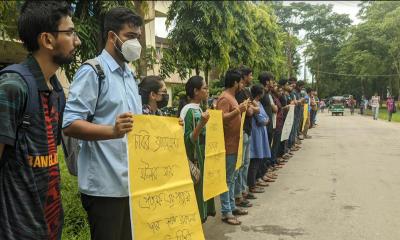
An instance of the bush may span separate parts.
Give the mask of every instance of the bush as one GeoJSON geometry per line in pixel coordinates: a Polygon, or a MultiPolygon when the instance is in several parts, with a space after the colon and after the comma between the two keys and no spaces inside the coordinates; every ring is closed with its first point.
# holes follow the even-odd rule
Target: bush
{"type": "Polygon", "coordinates": [[[62,202],[64,210],[64,221],[62,237],[63,240],[86,240],[90,239],[90,231],[89,226],[87,221],[87,217],[86,213],[81,204],[80,198],[80,194],[78,188],[77,177],[70,175],[66,166],[61,149],[59,149],[58,153],[58,157],[60,165],[61,179],[61,190],[62,202]]]}

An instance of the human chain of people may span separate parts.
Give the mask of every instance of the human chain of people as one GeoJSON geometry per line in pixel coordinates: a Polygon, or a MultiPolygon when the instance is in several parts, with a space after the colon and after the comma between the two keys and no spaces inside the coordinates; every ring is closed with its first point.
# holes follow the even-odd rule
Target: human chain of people
{"type": "MultiPolygon", "coordinates": [[[[211,73],[212,54],[225,55],[218,50],[224,43],[215,44],[215,48],[197,52],[205,58],[200,61],[187,58],[196,75],[189,75],[181,86],[185,88],[172,98],[178,106],[175,113],[168,112],[169,95],[164,75],[160,73],[136,77],[131,64],[145,65],[148,57],[143,54],[147,50],[141,38],[143,29],[149,21],[136,13],[127,5],[109,8],[101,14],[101,34],[104,42],[95,58],[89,58],[90,54],[81,54],[82,49],[93,46],[82,41],[76,32],[83,29],[84,24],[75,20],[74,12],[79,4],[62,1],[17,1],[19,12],[16,30],[28,54],[23,62],[10,65],[0,70],[0,195],[0,240],[60,240],[70,221],[64,221],[71,211],[83,211],[86,215],[73,220],[88,225],[86,238],[97,240],[200,240],[205,239],[205,225],[212,219],[220,229],[240,229],[256,239],[266,239],[259,232],[285,228],[249,222],[249,214],[261,214],[266,220],[269,213],[256,202],[265,198],[268,187],[291,174],[280,174],[313,137],[310,129],[325,127],[318,118],[325,117],[334,122],[335,128],[331,128],[331,138],[335,138],[340,119],[324,113],[325,109],[333,115],[342,115],[346,122],[361,116],[352,116],[358,107],[360,115],[369,114],[377,121],[384,114],[389,122],[396,118],[397,106],[393,95],[388,87],[385,101],[377,92],[369,98],[364,95],[366,83],[362,82],[362,91],[355,91],[358,97],[349,94],[320,98],[319,89],[327,88],[324,83],[297,79],[294,68],[299,60],[292,56],[287,58],[287,70],[276,62],[269,68],[256,61],[250,61],[253,66],[243,64],[242,48],[238,47],[237,54],[224,47],[230,59],[235,59],[237,65],[220,59],[216,63],[221,66],[211,73]],[[61,174],[64,162],[71,176],[76,177],[79,194],[74,193],[74,199],[80,201],[79,210],[63,208],[64,197],[61,189],[65,189],[61,174]],[[75,69],[77,53],[80,59],[66,96],[56,74],[61,69],[75,69]],[[220,75],[220,91],[214,91],[208,79],[211,74],[220,75]],[[388,113],[381,113],[383,104],[388,113]]],[[[246,5],[253,16],[268,14],[268,6],[246,5]]],[[[392,77],[398,75],[350,74],[336,74],[343,77],[392,77]]],[[[336,198],[337,174],[332,170],[332,194],[336,198]]],[[[327,149],[326,157],[333,166],[338,160],[327,149]]],[[[320,74],[335,74],[328,71],[320,71],[320,59],[315,71],[320,82],[320,74]]],[[[223,19],[230,28],[233,14],[223,19]]],[[[185,72],[175,65],[173,69],[183,76],[185,72]]],[[[374,128],[383,122],[369,120],[374,128]]],[[[323,136],[319,133],[317,142],[323,146],[323,136]]],[[[290,193],[304,192],[310,189],[299,188],[290,193]]],[[[210,38],[221,38],[214,29],[210,38]]],[[[277,42],[276,49],[283,47],[277,38],[271,35],[277,42]]],[[[170,23],[181,19],[167,16],[170,23]]],[[[196,2],[203,7],[212,2],[196,2]]],[[[271,50],[265,58],[278,54],[271,50]]],[[[176,52],[175,60],[181,63],[180,55],[176,52]]],[[[342,209],[358,209],[346,204],[342,209]]],[[[98,4],[93,2],[90,6],[97,10],[98,4]]],[[[184,49],[186,45],[176,44],[178,49],[184,49]]],[[[252,48],[261,50],[265,43],[252,48]]],[[[312,175],[321,170],[311,169],[312,175]]],[[[398,84],[391,80],[391,88],[398,84]]],[[[221,8],[230,3],[221,2],[221,8]]],[[[198,37],[197,42],[208,41],[198,37]]],[[[324,166],[320,172],[327,174],[324,166]]],[[[285,49],[289,57],[291,49],[285,49]]],[[[166,53],[166,59],[173,58],[166,53]]],[[[4,9],[10,5],[3,3],[4,9]]],[[[250,33],[237,31],[244,35],[250,33]]],[[[397,59],[393,64],[398,67],[397,59]]]]}

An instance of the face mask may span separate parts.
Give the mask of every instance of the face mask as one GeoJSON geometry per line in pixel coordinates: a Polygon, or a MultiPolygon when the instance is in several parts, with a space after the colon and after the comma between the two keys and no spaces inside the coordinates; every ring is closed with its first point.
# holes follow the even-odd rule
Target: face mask
{"type": "Polygon", "coordinates": [[[122,42],[118,36],[114,33],[115,35],[122,44],[121,50],[117,47],[114,45],[118,51],[120,51],[124,57],[128,62],[134,61],[140,58],[141,50],[141,46],[139,41],[137,40],[139,39],[133,39],[122,42]]]}
{"type": "Polygon", "coordinates": [[[169,94],[162,94],[162,99],[159,101],[157,101],[157,106],[159,109],[167,106],[169,101],[169,94]]]}

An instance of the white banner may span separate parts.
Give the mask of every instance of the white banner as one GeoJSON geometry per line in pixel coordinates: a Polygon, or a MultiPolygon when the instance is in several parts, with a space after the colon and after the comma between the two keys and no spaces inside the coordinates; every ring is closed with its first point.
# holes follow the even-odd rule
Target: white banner
{"type": "Polygon", "coordinates": [[[294,110],[295,106],[294,105],[290,105],[290,108],[285,120],[283,128],[281,137],[281,141],[285,141],[285,140],[289,139],[289,138],[292,128],[294,120],[294,110]]]}

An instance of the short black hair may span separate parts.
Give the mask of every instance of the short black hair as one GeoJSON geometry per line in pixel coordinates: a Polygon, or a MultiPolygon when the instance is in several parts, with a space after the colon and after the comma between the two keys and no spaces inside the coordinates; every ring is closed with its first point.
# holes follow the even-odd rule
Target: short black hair
{"type": "Polygon", "coordinates": [[[139,94],[141,95],[142,103],[144,104],[148,104],[149,96],[151,92],[157,93],[162,87],[163,86],[162,83],[163,81],[161,77],[159,76],[151,75],[143,78],[139,85],[139,94]]]}
{"type": "Polygon", "coordinates": [[[288,83],[287,79],[281,79],[278,83],[278,85],[283,86],[284,86],[288,83]]]}
{"type": "Polygon", "coordinates": [[[255,84],[257,85],[253,85],[251,88],[251,92],[252,96],[253,99],[258,96],[262,96],[264,92],[264,88],[259,84],[255,84]]]}
{"type": "Polygon", "coordinates": [[[308,87],[307,89],[306,87],[306,92],[309,93],[314,90],[311,89],[313,88],[308,87]]]}
{"type": "Polygon", "coordinates": [[[268,81],[274,80],[274,76],[271,72],[267,72],[265,71],[260,73],[258,78],[260,83],[264,85],[265,86],[268,81]]]}
{"type": "Polygon", "coordinates": [[[239,69],[242,74],[243,78],[245,76],[248,76],[251,72],[252,74],[252,69],[246,66],[241,66],[240,69],[239,69]]]}
{"type": "Polygon", "coordinates": [[[225,88],[230,88],[234,86],[235,84],[235,82],[240,82],[242,78],[242,73],[237,69],[230,69],[226,72],[225,76],[224,83],[225,88]]]}
{"type": "Polygon", "coordinates": [[[25,1],[21,8],[20,15],[18,21],[18,30],[19,36],[25,48],[30,52],[34,52],[39,50],[38,37],[41,33],[46,32],[53,32],[57,31],[61,19],[68,16],[70,17],[72,16],[71,7],[67,2],[63,1],[25,1]]]}
{"type": "Polygon", "coordinates": [[[139,27],[143,25],[143,18],[136,14],[131,10],[127,8],[123,7],[117,7],[112,9],[105,14],[103,26],[103,39],[105,43],[107,40],[107,35],[109,31],[114,31],[117,35],[123,27],[124,24],[130,24],[136,27],[139,27]]]}
{"type": "Polygon", "coordinates": [[[305,84],[305,82],[301,80],[297,82],[297,86],[300,87],[304,86],[305,84]]]}
{"type": "Polygon", "coordinates": [[[194,90],[197,89],[201,89],[204,80],[203,77],[199,76],[192,76],[187,82],[185,85],[186,94],[189,98],[193,99],[194,95],[194,90]]]}
{"type": "Polygon", "coordinates": [[[297,78],[295,77],[290,77],[289,80],[289,82],[297,82],[297,78]]]}

